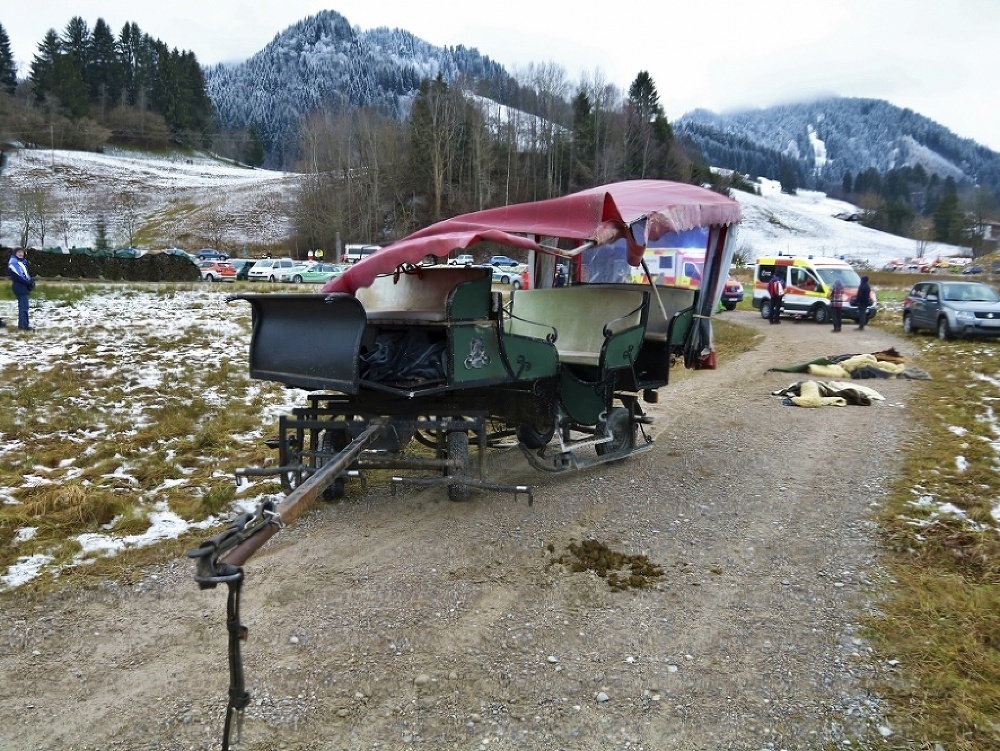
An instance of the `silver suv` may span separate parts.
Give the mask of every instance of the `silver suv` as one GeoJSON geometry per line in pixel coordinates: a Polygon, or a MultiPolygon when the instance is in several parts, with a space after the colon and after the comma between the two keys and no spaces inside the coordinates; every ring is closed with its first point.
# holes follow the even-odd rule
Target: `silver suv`
{"type": "Polygon", "coordinates": [[[922,329],[935,331],[940,339],[946,340],[956,336],[1000,336],[1000,296],[989,286],[981,282],[959,281],[929,281],[916,283],[903,302],[903,328],[906,333],[912,334],[922,329]]]}

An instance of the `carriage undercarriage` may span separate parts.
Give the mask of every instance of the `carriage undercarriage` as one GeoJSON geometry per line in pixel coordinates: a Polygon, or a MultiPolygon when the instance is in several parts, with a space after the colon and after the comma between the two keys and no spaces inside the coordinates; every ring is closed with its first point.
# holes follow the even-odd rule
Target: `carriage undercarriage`
{"type": "Polygon", "coordinates": [[[401,470],[419,474],[391,475],[391,486],[447,485],[450,500],[466,501],[472,488],[532,496],[530,485],[502,483],[489,480],[489,452],[519,448],[533,469],[549,472],[566,472],[623,458],[652,449],[652,439],[643,427],[651,422],[636,394],[616,393],[614,406],[602,413],[594,425],[583,425],[551,409],[552,389],[539,388],[529,391],[490,389],[488,393],[404,403],[385,400],[379,413],[359,409],[359,401],[341,394],[308,394],[308,403],[279,418],[277,435],[266,443],[277,452],[277,466],[237,470],[238,477],[278,477],[286,495],[331,462],[337,461],[346,447],[373,424],[379,429],[367,439],[364,450],[331,479],[321,495],[326,501],[343,497],[348,480],[364,483],[371,472],[401,470]],[[540,427],[528,417],[549,404],[550,422],[540,427]],[[509,423],[512,414],[526,414],[524,422],[509,423]],[[467,401],[467,407],[456,413],[456,402],[467,401]],[[489,401],[495,402],[489,409],[475,408],[489,401]]]}

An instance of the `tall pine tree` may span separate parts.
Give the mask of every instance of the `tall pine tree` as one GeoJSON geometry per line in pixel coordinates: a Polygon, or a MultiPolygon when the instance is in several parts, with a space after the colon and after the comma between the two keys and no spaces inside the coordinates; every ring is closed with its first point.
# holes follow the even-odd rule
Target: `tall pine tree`
{"type": "Polygon", "coordinates": [[[669,168],[670,150],[673,139],[673,133],[664,115],[655,84],[647,71],[640,71],[630,87],[626,104],[626,133],[625,178],[660,178],[671,177],[669,168]]]}
{"type": "Polygon", "coordinates": [[[86,77],[91,101],[98,106],[100,112],[106,112],[120,103],[124,82],[123,65],[115,37],[109,26],[103,19],[99,18],[95,24],[91,38],[90,51],[90,62],[86,77]]]}
{"type": "Polygon", "coordinates": [[[56,61],[61,53],[59,37],[54,29],[49,29],[45,35],[30,65],[29,79],[32,85],[35,102],[41,104],[55,94],[55,90],[58,82],[56,76],[56,61]]]}
{"type": "Polygon", "coordinates": [[[16,75],[16,70],[10,45],[10,40],[2,24],[0,24],[0,90],[12,95],[14,94],[17,82],[16,75]]]}

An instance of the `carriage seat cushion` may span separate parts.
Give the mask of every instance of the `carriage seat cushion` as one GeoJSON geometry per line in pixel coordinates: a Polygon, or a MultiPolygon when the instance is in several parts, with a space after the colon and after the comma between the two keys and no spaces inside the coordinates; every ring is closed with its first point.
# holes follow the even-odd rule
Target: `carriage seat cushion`
{"type": "Polygon", "coordinates": [[[566,289],[515,290],[512,294],[512,318],[508,320],[508,332],[542,338],[555,327],[557,335],[555,345],[562,363],[599,366],[601,352],[607,338],[604,331],[610,323],[614,334],[642,323],[641,307],[644,296],[643,291],[590,286],[566,289]]]}
{"type": "Polygon", "coordinates": [[[483,316],[488,308],[489,283],[484,280],[490,271],[477,267],[435,267],[420,268],[419,274],[400,274],[398,279],[391,275],[377,277],[369,287],[357,289],[356,296],[366,310],[369,321],[408,323],[420,322],[439,323],[447,321],[449,299],[460,284],[481,279],[485,295],[482,304],[483,316]]]}

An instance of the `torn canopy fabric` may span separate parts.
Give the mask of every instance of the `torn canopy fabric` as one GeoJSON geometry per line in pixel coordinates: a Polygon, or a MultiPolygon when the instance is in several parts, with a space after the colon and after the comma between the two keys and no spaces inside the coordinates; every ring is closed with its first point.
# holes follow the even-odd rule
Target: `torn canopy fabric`
{"type": "Polygon", "coordinates": [[[629,265],[636,267],[640,265],[646,243],[657,239],[669,232],[681,232],[698,227],[712,227],[716,245],[706,256],[707,289],[712,290],[719,284],[720,270],[727,271],[732,255],[734,234],[724,230],[740,221],[741,213],[739,202],[699,186],[660,180],[632,180],[600,186],[562,197],[489,209],[453,217],[420,230],[367,257],[324,286],[322,292],[343,292],[354,294],[358,289],[369,286],[377,276],[393,273],[400,265],[421,263],[429,256],[442,260],[455,250],[468,248],[480,242],[488,241],[519,249],[551,252],[551,248],[543,245],[555,242],[561,247],[568,241],[572,247],[588,244],[604,246],[624,236],[627,240],[629,265]]]}

